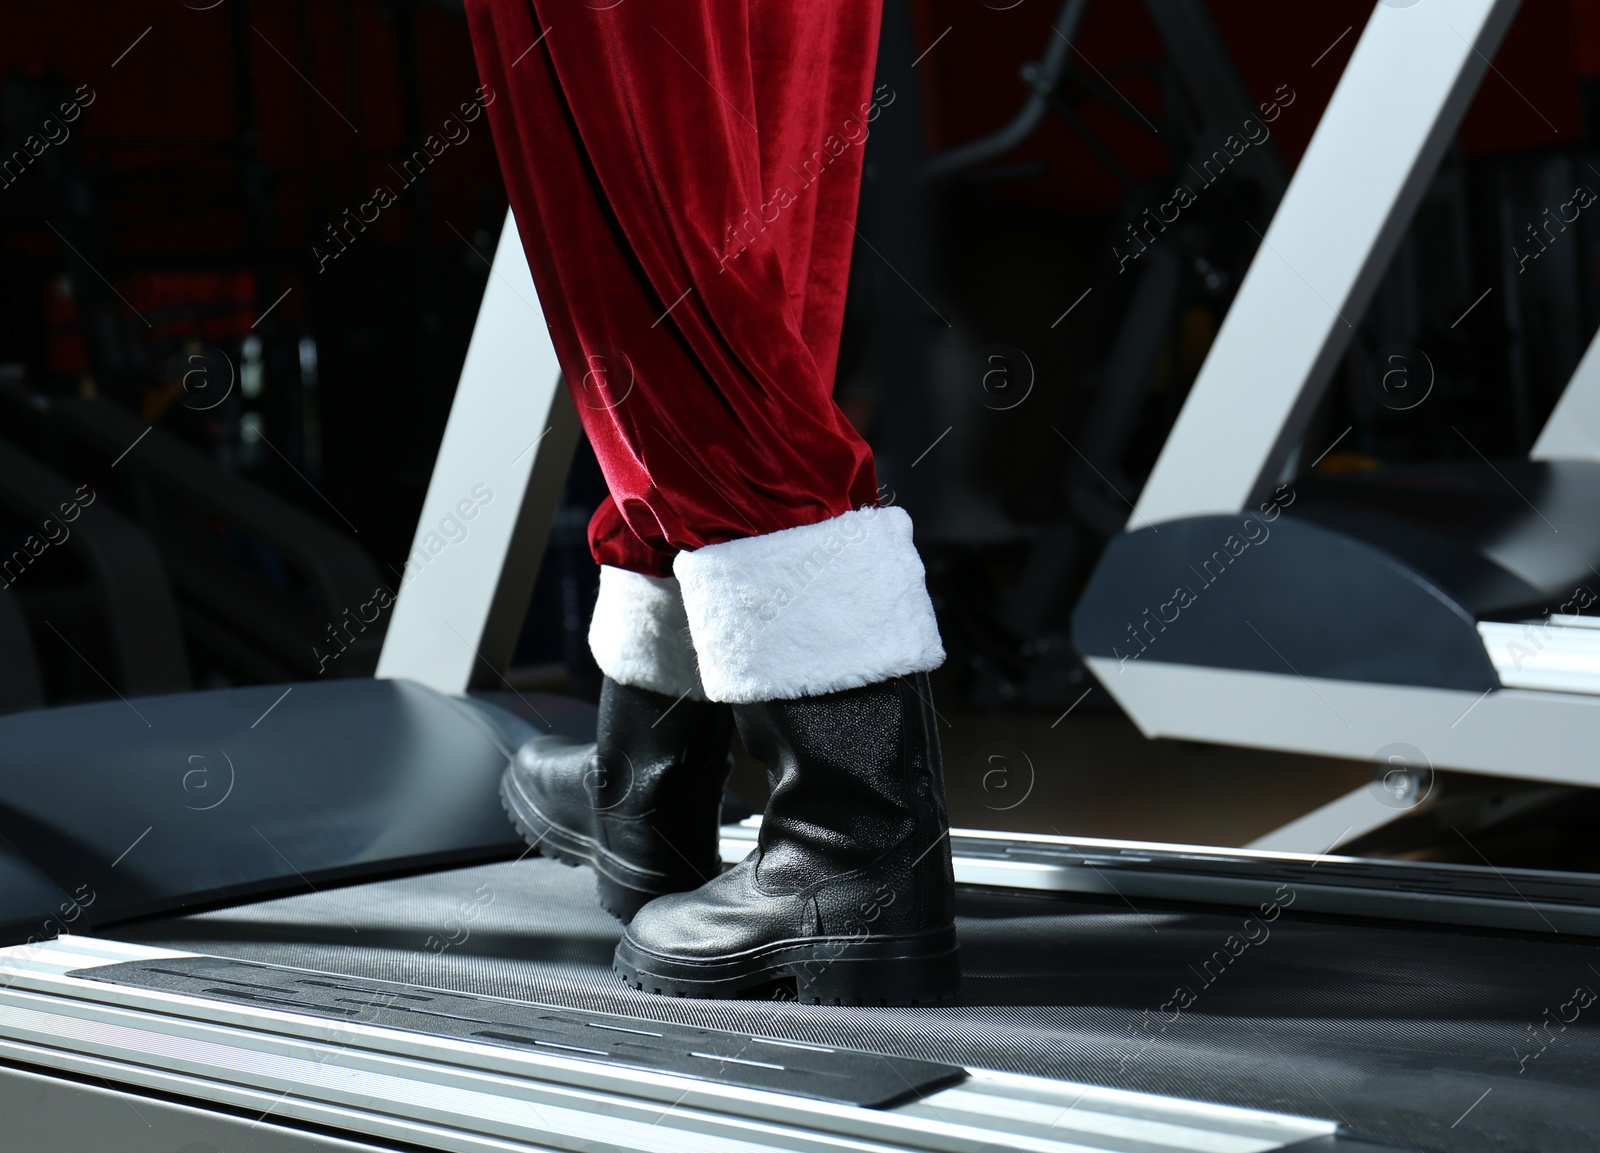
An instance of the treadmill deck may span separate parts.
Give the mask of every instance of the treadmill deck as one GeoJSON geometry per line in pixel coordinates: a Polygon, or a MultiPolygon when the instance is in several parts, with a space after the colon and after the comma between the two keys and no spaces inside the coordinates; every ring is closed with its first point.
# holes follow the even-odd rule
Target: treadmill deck
{"type": "Polygon", "coordinates": [[[660,998],[631,990],[609,968],[620,926],[595,904],[591,875],[541,858],[373,883],[105,930],[100,934],[171,949],[648,1018],[1337,1121],[1351,1129],[1430,1150],[1550,1150],[1600,1147],[1600,1007],[1574,1011],[1600,987],[1600,951],[1591,939],[1548,934],[1532,939],[1463,930],[1406,928],[1284,913],[1268,924],[1241,911],[1175,910],[1074,896],[1004,894],[964,887],[958,901],[965,985],[958,1003],[937,1007],[870,1009],[660,998]]]}

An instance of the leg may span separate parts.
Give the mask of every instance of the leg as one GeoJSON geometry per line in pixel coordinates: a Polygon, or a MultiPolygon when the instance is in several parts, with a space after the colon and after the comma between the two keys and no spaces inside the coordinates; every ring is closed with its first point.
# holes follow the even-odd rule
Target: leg
{"type": "Polygon", "coordinates": [[[849,0],[693,2],[655,10],[624,4],[590,15],[568,5],[557,30],[551,0],[481,0],[473,31],[480,55],[499,36],[484,78],[505,85],[508,104],[490,110],[541,297],[563,296],[555,340],[616,503],[597,515],[590,539],[641,574],[673,555],[705,696],[730,703],[748,746],[771,765],[775,786],[757,852],[721,879],[647,905],[617,952],[620,971],[648,987],[723,996],[786,976],[811,1000],[931,999],[951,992],[957,977],[946,817],[925,673],[944,657],[904,512],[878,509],[870,455],[830,398],[866,127],[880,109],[869,91],[878,6],[849,0]],[[518,61],[541,64],[534,79],[512,75],[518,61]],[[535,45],[535,9],[550,33],[535,45]]]}
{"type": "MultiPolygon", "coordinates": [[[[870,453],[831,398],[876,39],[877,5],[839,0],[693,0],[667,5],[541,0],[472,0],[467,7],[507,186],[558,353],[622,521],[655,557],[817,522],[875,502],[876,488],[870,453]]],[[[619,548],[600,561],[643,571],[638,554],[619,548]]]]}
{"type": "MultiPolygon", "coordinates": [[[[591,548],[601,567],[601,592],[589,639],[603,674],[596,740],[592,745],[548,736],[525,744],[502,780],[502,801],[522,835],[543,854],[595,868],[601,904],[624,921],[653,896],[695,887],[717,873],[720,796],[728,773],[732,720],[728,707],[703,700],[680,593],[670,567],[676,550],[658,530],[643,540],[608,497],[590,523],[591,548]]],[[[682,375],[687,357],[649,327],[660,310],[605,196],[564,96],[534,8],[527,0],[474,0],[468,13],[486,99],[516,217],[566,379],[615,493],[640,476],[612,412],[641,386],[634,369],[635,358],[682,375]],[[652,356],[619,352],[623,332],[644,333],[653,343],[652,356]]],[[[641,409],[647,393],[632,400],[641,409]]]]}

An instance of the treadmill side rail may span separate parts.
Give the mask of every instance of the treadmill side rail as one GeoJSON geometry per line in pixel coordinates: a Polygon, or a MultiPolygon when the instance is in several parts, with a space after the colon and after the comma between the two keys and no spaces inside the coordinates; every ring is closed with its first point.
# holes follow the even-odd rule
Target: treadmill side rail
{"type": "Polygon", "coordinates": [[[863,1108],[885,1108],[965,1079],[965,1071],[957,1066],[599,1012],[523,1002],[351,976],[332,976],[295,968],[202,956],[89,966],[66,975],[86,980],[294,1012],[326,1020],[357,1021],[374,1026],[547,1053],[579,1056],[616,1067],[666,1072],[863,1108]]]}
{"type": "Polygon", "coordinates": [[[521,1050],[258,1007],[71,977],[70,970],[177,957],[171,952],[87,938],[70,938],[32,949],[0,949],[0,1059],[256,1114],[269,1122],[311,1124],[434,1150],[692,1150],[696,1153],[759,1153],[764,1150],[851,1151],[1017,1149],[1045,1153],[1187,1149],[1226,1153],[1263,1153],[1338,1134],[1333,1122],[976,1069],[962,1083],[889,1109],[865,1109],[648,1070],[620,1069],[571,1055],[521,1050]]]}
{"type": "MultiPolygon", "coordinates": [[[[1575,935],[1600,938],[1600,877],[1576,873],[1342,856],[1326,851],[1326,837],[1313,852],[1288,852],[1249,847],[1239,849],[964,829],[950,831],[954,870],[958,884],[1001,890],[1098,896],[1120,903],[1125,899],[1171,904],[1264,908],[1280,900],[1285,887],[1294,893],[1294,912],[1512,931],[1518,933],[1575,935]]],[[[754,849],[760,817],[722,829],[722,857],[735,863],[754,849]]]]}

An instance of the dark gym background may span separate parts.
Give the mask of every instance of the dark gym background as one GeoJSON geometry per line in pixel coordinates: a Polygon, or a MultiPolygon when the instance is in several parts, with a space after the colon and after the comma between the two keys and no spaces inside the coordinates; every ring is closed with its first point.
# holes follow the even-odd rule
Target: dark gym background
{"type": "MultiPolygon", "coordinates": [[[[152,0],[114,5],[62,0],[0,14],[0,548],[0,709],[190,688],[372,673],[385,620],[353,622],[334,589],[368,598],[406,555],[506,206],[486,121],[461,112],[480,97],[462,10],[446,0],[152,0]],[[64,483],[111,514],[39,550],[40,495],[64,483]]],[[[1214,129],[1181,78],[1203,51],[1166,35],[1143,4],[1091,2],[1048,113],[1020,145],[982,163],[923,180],[929,160],[1010,122],[1038,80],[1060,7],[1056,0],[888,0],[879,79],[894,95],[873,127],[839,387],[839,401],[878,451],[885,496],[913,510],[951,660],[937,680],[952,804],[958,824],[1238,845],[1368,779],[1371,766],[1142,740],[1084,674],[1065,631],[1073,597],[1156,456],[1272,212],[1276,178],[1293,171],[1371,8],[1370,0],[1209,0],[1223,52],[1201,62],[1230,69],[1255,106],[1276,105],[1269,138],[1141,256],[1127,261],[1129,228],[1186,180],[1187,144],[1214,129]],[[1161,308],[1140,296],[1158,264],[1171,279],[1161,308]]],[[[1594,213],[1555,233],[1547,215],[1583,186],[1600,192],[1600,11],[1580,0],[1526,0],[1306,442],[1334,448],[1302,468],[1329,471],[1470,454],[1525,452],[1600,320],[1600,233],[1594,213]],[[1409,410],[1386,403],[1373,368],[1397,344],[1424,351],[1437,372],[1431,403],[1409,410]]],[[[584,636],[596,582],[583,531],[604,484],[581,447],[505,690],[596,691],[584,636]]],[[[1587,849],[1549,849],[1552,806],[1587,816],[1566,789],[1529,802],[1545,829],[1502,819],[1512,784],[1449,777],[1442,792],[1504,863],[1592,865],[1587,849]]],[[[1424,830],[1367,849],[1446,857],[1424,830]]],[[[759,803],[760,775],[745,765],[738,782],[759,803]]]]}

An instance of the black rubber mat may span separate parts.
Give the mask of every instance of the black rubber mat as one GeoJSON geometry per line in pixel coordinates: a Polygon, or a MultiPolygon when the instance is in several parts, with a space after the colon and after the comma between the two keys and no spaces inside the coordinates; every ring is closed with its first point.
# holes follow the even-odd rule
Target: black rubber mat
{"type": "Polygon", "coordinates": [[[967,1073],[958,1066],[727,1031],[436,989],[396,982],[347,977],[340,979],[301,969],[209,957],[188,957],[94,967],[69,974],[85,979],[296,1012],[325,1019],[360,1023],[688,1076],[859,1107],[885,1108],[963,1080],[967,1073]]]}
{"type": "Polygon", "coordinates": [[[1600,947],[1553,936],[1527,939],[1297,918],[1291,910],[1268,922],[1241,912],[1176,912],[1084,901],[964,891],[959,901],[964,987],[959,1003],[935,1008],[867,1009],[658,998],[629,989],[609,969],[620,926],[596,906],[590,873],[532,859],[354,887],[110,930],[102,934],[179,949],[966,1065],[980,1066],[1314,1116],[1425,1149],[1466,1152],[1600,1150],[1600,947]]]}

